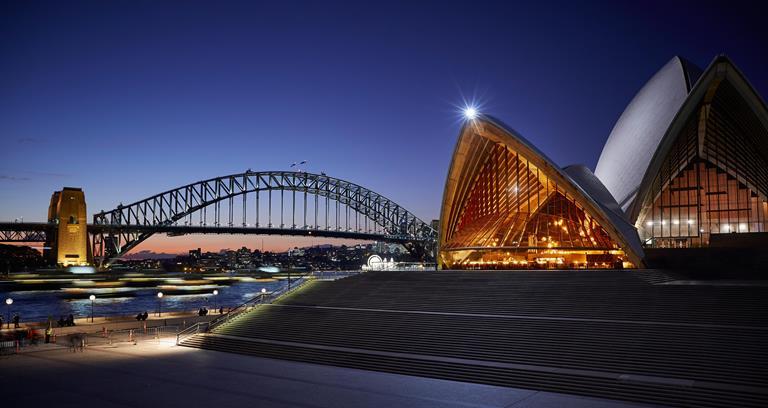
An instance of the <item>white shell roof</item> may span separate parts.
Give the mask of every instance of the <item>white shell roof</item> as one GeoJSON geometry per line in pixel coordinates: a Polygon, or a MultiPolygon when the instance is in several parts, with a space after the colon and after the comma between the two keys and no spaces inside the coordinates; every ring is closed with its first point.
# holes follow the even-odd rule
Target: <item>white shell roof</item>
{"type": "Polygon", "coordinates": [[[633,202],[649,164],[671,122],[687,97],[692,85],[701,73],[700,69],[679,57],[674,57],[655,74],[636,94],[617,121],[602,151],[594,173],[613,196],[622,210],[626,211],[633,202]]]}

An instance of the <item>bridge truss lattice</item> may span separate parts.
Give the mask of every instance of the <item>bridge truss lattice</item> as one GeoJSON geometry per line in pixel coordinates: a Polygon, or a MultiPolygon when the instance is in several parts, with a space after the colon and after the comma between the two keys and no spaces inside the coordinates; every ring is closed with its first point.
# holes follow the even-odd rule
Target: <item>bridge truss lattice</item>
{"type": "Polygon", "coordinates": [[[286,171],[248,172],[218,177],[182,186],[127,205],[119,205],[116,209],[95,214],[93,218],[93,255],[103,265],[111,263],[156,233],[179,235],[193,233],[230,233],[296,235],[377,240],[402,243],[410,250],[430,255],[436,240],[436,230],[396,203],[373,191],[356,184],[322,174],[286,171]]]}

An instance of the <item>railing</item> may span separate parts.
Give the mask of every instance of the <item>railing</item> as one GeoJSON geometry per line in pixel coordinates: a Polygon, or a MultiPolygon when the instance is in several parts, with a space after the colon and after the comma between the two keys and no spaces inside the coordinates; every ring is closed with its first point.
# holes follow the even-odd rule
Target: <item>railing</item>
{"type": "Polygon", "coordinates": [[[19,344],[19,340],[10,340],[8,341],[0,341],[0,355],[10,354],[17,353],[19,349],[20,345],[19,344]]]}
{"type": "Polygon", "coordinates": [[[178,345],[186,339],[197,334],[202,333],[209,332],[219,325],[226,323],[246,312],[251,310],[259,305],[270,303],[302,287],[312,280],[308,275],[312,273],[300,277],[301,281],[297,283],[274,292],[266,293],[261,294],[245,302],[224,314],[208,322],[200,322],[190,326],[177,334],[176,344],[178,345]]]}
{"type": "Polygon", "coordinates": [[[194,335],[202,332],[206,332],[209,328],[210,322],[198,322],[177,333],[176,338],[176,344],[178,345],[186,339],[194,335]]]}
{"type": "Polygon", "coordinates": [[[140,328],[134,328],[113,330],[96,333],[90,333],[87,336],[95,340],[99,340],[111,345],[117,343],[126,342],[137,343],[140,341],[145,341],[151,339],[158,340],[162,337],[168,337],[175,335],[179,332],[179,326],[173,325],[168,326],[160,326],[140,328]]]}
{"type": "Polygon", "coordinates": [[[364,272],[360,270],[354,270],[352,271],[316,271],[312,272],[313,279],[320,281],[333,281],[357,275],[364,272]]]}
{"type": "Polygon", "coordinates": [[[300,277],[301,281],[289,287],[285,287],[277,291],[262,294],[247,301],[235,308],[211,321],[207,331],[209,331],[220,325],[230,321],[243,313],[248,311],[261,304],[271,303],[279,298],[288,294],[303,286],[311,280],[311,279],[306,276],[300,277]]]}

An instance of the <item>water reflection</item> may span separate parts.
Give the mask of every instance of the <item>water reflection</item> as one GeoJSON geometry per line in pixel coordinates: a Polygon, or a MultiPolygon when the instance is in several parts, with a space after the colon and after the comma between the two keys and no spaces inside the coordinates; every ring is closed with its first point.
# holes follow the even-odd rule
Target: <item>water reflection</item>
{"type": "MultiPolygon", "coordinates": [[[[158,304],[157,291],[163,291],[162,312],[181,311],[195,311],[202,307],[210,309],[234,307],[259,295],[262,288],[270,292],[278,290],[288,283],[284,280],[267,280],[250,278],[236,281],[228,285],[211,284],[193,285],[166,285],[164,280],[158,280],[158,286],[144,285],[133,287],[113,287],[107,288],[96,285],[84,284],[62,289],[48,290],[24,290],[0,291],[0,299],[13,298],[14,301],[10,308],[11,314],[19,313],[22,321],[43,321],[50,317],[54,320],[72,314],[76,317],[89,317],[91,313],[91,301],[87,298],[91,293],[96,295],[93,307],[95,316],[132,316],[145,311],[152,314],[157,312],[158,304]],[[212,293],[214,289],[219,291],[215,298],[212,293]]],[[[2,304],[1,312],[6,319],[7,308],[2,304]]]]}

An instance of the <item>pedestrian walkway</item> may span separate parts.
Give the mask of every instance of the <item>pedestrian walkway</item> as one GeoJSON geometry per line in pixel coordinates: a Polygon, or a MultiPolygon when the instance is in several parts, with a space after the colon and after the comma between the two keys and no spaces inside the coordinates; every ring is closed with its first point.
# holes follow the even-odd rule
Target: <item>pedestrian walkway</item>
{"type": "Polygon", "coordinates": [[[281,408],[291,407],[312,408],[358,407],[385,408],[397,407],[452,408],[532,408],[555,407],[586,408],[641,408],[645,405],[577,396],[418,377],[276,360],[174,346],[170,343],[144,343],[137,346],[90,347],[83,353],[72,353],[65,350],[28,354],[0,360],[0,381],[3,385],[3,403],[13,406],[96,406],[103,408],[161,406],[166,408],[195,406],[281,408]]]}
{"type": "Polygon", "coordinates": [[[4,329],[0,334],[0,354],[8,355],[49,350],[69,346],[69,336],[83,334],[87,336],[87,341],[91,344],[126,342],[133,343],[161,337],[175,337],[176,333],[193,324],[214,319],[220,315],[199,316],[191,313],[183,314],[177,313],[148,319],[144,321],[138,321],[133,317],[129,317],[105,319],[96,319],[93,323],[88,319],[78,319],[75,326],[61,327],[52,327],[50,331],[49,343],[45,342],[46,325],[42,324],[30,324],[17,329],[4,329]]]}

